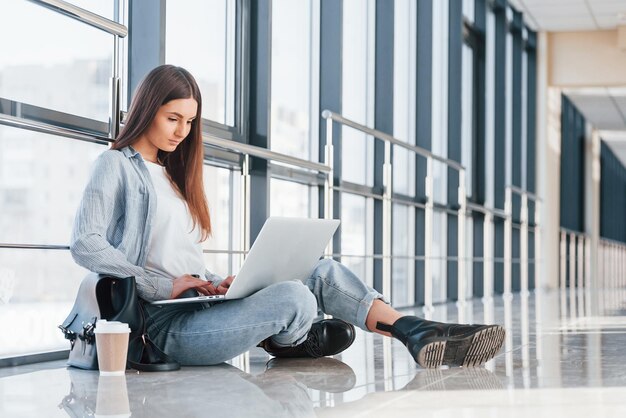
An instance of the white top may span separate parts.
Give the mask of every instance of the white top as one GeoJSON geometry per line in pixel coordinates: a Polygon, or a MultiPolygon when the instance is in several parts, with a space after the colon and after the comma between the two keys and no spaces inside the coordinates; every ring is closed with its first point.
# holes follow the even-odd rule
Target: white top
{"type": "Polygon", "coordinates": [[[185,201],[175,190],[164,167],[146,160],[146,165],[150,173],[156,193],[157,199],[155,215],[152,221],[152,232],[148,248],[145,269],[152,273],[172,280],[185,274],[196,274],[204,278],[205,268],[201,242],[201,231],[198,224],[192,231],[193,222],[185,201]]]}

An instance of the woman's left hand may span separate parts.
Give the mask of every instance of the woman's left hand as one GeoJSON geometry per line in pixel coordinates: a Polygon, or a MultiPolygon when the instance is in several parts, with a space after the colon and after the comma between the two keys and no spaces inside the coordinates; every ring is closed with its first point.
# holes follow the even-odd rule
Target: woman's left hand
{"type": "Polygon", "coordinates": [[[218,294],[225,294],[230,286],[235,276],[229,276],[223,280],[216,288],[217,295],[218,294]]]}

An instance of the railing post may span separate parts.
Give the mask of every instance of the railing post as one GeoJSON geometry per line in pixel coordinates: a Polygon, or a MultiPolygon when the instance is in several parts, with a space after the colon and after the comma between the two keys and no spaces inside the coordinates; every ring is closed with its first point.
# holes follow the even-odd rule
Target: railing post
{"type": "Polygon", "coordinates": [[[391,142],[385,141],[384,154],[383,177],[383,249],[383,259],[382,286],[383,294],[391,298],[391,282],[392,260],[391,256],[392,246],[392,198],[393,190],[391,152],[392,154],[391,142]]]}
{"type": "Polygon", "coordinates": [[[241,255],[241,266],[250,247],[250,186],[251,182],[250,175],[250,156],[246,153],[243,159],[241,179],[242,179],[241,198],[242,217],[241,222],[241,249],[243,252],[241,255]]]}
{"type": "MultiPolygon", "coordinates": [[[[325,219],[333,219],[334,177],[334,160],[333,137],[333,120],[329,116],[326,120],[326,133],[325,156],[325,163],[330,169],[326,176],[324,187],[324,215],[325,219]]],[[[333,256],[333,239],[331,239],[328,244],[325,251],[332,259],[333,256]]]]}
{"type": "Polygon", "coordinates": [[[521,197],[521,207],[520,220],[521,224],[520,239],[520,265],[521,287],[521,291],[524,295],[529,292],[528,270],[529,270],[528,249],[528,197],[528,193],[524,192],[521,197]]]}
{"type": "Polygon", "coordinates": [[[583,272],[584,250],[584,246],[585,236],[579,235],[577,243],[577,288],[582,289],[584,285],[583,281],[584,277],[583,272]]]}
{"type": "Polygon", "coordinates": [[[425,247],[424,276],[424,312],[427,319],[429,319],[433,311],[433,294],[432,261],[433,212],[434,208],[433,166],[433,160],[429,157],[427,160],[427,166],[425,182],[425,189],[427,200],[425,210],[425,224],[424,243],[425,247]]]}
{"type": "Polygon", "coordinates": [[[505,203],[504,207],[506,216],[505,222],[504,241],[504,295],[512,295],[512,191],[510,187],[507,187],[505,194],[505,203]]]}
{"type": "Polygon", "coordinates": [[[533,257],[534,261],[534,273],[535,281],[534,285],[535,289],[543,287],[544,282],[545,283],[544,279],[541,275],[541,271],[543,271],[542,264],[543,260],[541,259],[542,251],[541,244],[542,240],[541,217],[541,203],[540,199],[535,201],[534,232],[534,238],[535,244],[533,257]]]}
{"type": "Polygon", "coordinates": [[[575,297],[576,291],[576,242],[577,238],[574,233],[570,233],[569,258],[569,288],[570,310],[570,316],[575,319],[576,307],[576,301],[575,297]]]}
{"type": "MultiPolygon", "coordinates": [[[[591,286],[591,247],[592,239],[590,235],[585,238],[585,261],[584,276],[583,285],[585,289],[585,298],[587,302],[585,306],[586,310],[586,316],[590,316],[593,315],[592,302],[591,297],[592,297],[591,286]]],[[[596,305],[594,300],[593,305],[596,305]]]]}
{"type": "Polygon", "coordinates": [[[624,283],[626,279],[626,268],[626,249],[623,244],[621,247],[621,254],[620,258],[622,259],[621,267],[619,276],[621,279],[620,286],[624,287],[624,283]]]}
{"type": "Polygon", "coordinates": [[[114,139],[116,138],[119,132],[120,122],[120,89],[119,66],[119,35],[113,35],[114,41],[114,47],[112,61],[112,76],[110,80],[110,104],[109,108],[110,112],[109,125],[109,138],[114,139]]]}
{"type": "Polygon", "coordinates": [[[489,301],[493,298],[494,288],[493,265],[494,260],[493,259],[493,216],[491,212],[487,211],[484,216],[483,233],[483,295],[485,301],[489,301]]]}
{"type": "Polygon", "coordinates": [[[604,277],[605,273],[604,258],[604,244],[602,241],[598,241],[597,248],[597,256],[596,267],[594,273],[594,279],[595,289],[597,289],[597,294],[598,314],[602,314],[604,305],[603,290],[605,287],[605,282],[604,277]]]}
{"type": "Polygon", "coordinates": [[[584,250],[586,237],[583,235],[579,235],[577,243],[577,286],[578,304],[578,308],[579,316],[583,317],[585,312],[584,297],[584,256],[584,250]]]}
{"type": "Polygon", "coordinates": [[[565,232],[561,230],[560,239],[560,286],[561,290],[565,290],[566,286],[567,274],[566,268],[567,266],[566,261],[567,263],[567,236],[565,232]]]}
{"type": "Polygon", "coordinates": [[[465,169],[458,170],[458,178],[459,184],[457,194],[458,192],[458,201],[459,207],[458,212],[457,247],[458,289],[458,302],[462,305],[464,305],[467,297],[467,283],[466,260],[466,221],[467,199],[465,187],[465,169]]]}

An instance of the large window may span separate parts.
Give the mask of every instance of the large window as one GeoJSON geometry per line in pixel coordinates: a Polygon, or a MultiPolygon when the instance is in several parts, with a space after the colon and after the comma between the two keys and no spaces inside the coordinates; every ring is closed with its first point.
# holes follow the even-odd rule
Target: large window
{"type": "MultiPolygon", "coordinates": [[[[448,152],[448,80],[447,76],[448,72],[448,6],[447,2],[433,2],[433,57],[432,86],[433,90],[432,115],[432,152],[436,155],[447,158],[448,152]]],[[[448,170],[447,166],[441,163],[433,163],[434,200],[446,205],[448,200],[447,193],[447,180],[448,170]]]]}
{"type": "Polygon", "coordinates": [[[166,30],[165,59],[166,63],[184,67],[194,75],[202,93],[203,102],[202,117],[224,125],[235,126],[235,82],[236,70],[235,66],[236,48],[236,8],[239,2],[232,0],[177,0],[166,2],[166,30]],[[190,36],[189,28],[193,28],[193,36],[190,36]]]}
{"type": "MultiPolygon", "coordinates": [[[[528,188],[533,169],[532,89],[534,75],[526,69],[534,58],[532,54],[512,55],[513,47],[519,52],[519,40],[506,33],[507,24],[520,28],[519,16],[499,2],[476,0],[422,2],[413,0],[343,0],[327,9],[321,0],[169,0],[151,16],[129,7],[130,0],[67,0],[74,5],[122,24],[131,20],[160,39],[134,39],[132,52],[126,37],[114,48],[114,36],[28,0],[11,0],[0,15],[0,27],[17,36],[0,40],[0,113],[9,125],[15,117],[106,136],[109,125],[113,62],[118,63],[123,107],[129,81],[126,65],[167,63],[185,67],[196,77],[203,96],[203,130],[214,137],[244,142],[254,136],[256,146],[266,146],[270,151],[314,162],[320,161],[320,96],[345,117],[368,127],[375,128],[375,69],[379,64],[393,98],[393,117],[384,109],[381,116],[393,118],[393,136],[409,145],[421,144],[438,156],[458,158],[466,169],[465,184],[468,198],[489,208],[503,209],[504,189],[521,165],[519,187],[528,188]],[[393,42],[393,74],[384,70],[385,63],[376,50],[376,40],[393,42]],[[459,49],[456,26],[461,6],[463,14],[464,44],[459,49]],[[337,64],[320,69],[321,56],[337,64]],[[321,32],[322,23],[332,29],[340,22],[341,30],[321,32]],[[521,83],[513,67],[522,66],[521,83]],[[515,91],[521,86],[521,106],[515,91]],[[521,134],[516,128],[521,117],[521,134]]],[[[48,248],[69,243],[74,215],[93,161],[107,146],[0,124],[0,245],[0,268],[0,326],[27,330],[32,337],[0,335],[0,357],[68,348],[56,327],[69,309],[85,270],[75,264],[67,250],[48,248]],[[29,244],[44,248],[12,248],[29,244]]],[[[450,294],[448,268],[454,270],[457,239],[455,190],[448,190],[456,181],[456,171],[441,162],[432,161],[433,198],[432,235],[425,237],[421,229],[426,219],[423,199],[427,159],[396,145],[393,149],[391,224],[381,228],[387,206],[380,204],[383,190],[375,185],[374,172],[382,167],[373,136],[335,122],[335,215],[341,218],[334,255],[371,286],[383,255],[382,234],[391,231],[391,298],[394,306],[410,306],[423,297],[425,272],[431,273],[434,302],[444,302],[450,294]],[[429,249],[428,271],[422,256],[429,249]]],[[[244,161],[234,148],[217,149],[207,143],[209,165],[204,166],[205,189],[212,218],[213,236],[203,244],[207,268],[223,277],[239,270],[247,225],[253,231],[266,213],[272,216],[320,217],[322,175],[311,169],[269,159],[266,170],[259,156],[252,157],[252,202],[246,202],[240,169],[244,161]],[[250,209],[252,226],[244,224],[244,209],[250,209]]],[[[482,237],[481,215],[472,214],[466,221],[465,245],[467,293],[471,297],[473,279],[481,280],[479,250],[486,239],[494,245],[494,280],[500,286],[503,274],[504,225],[497,215],[490,236],[482,237]]],[[[519,254],[519,232],[514,230],[513,257],[519,254]]]]}
{"type": "MultiPolygon", "coordinates": [[[[371,0],[344,0],[343,5],[343,27],[342,108],[344,116],[366,126],[374,127],[374,54],[375,16],[375,3],[371,0]]],[[[352,157],[342,159],[342,179],[351,182],[373,186],[373,172],[374,140],[365,134],[345,126],[342,131],[342,155],[352,157]]]]}
{"type": "Polygon", "coordinates": [[[318,112],[319,33],[319,2],[311,0],[298,1],[288,0],[273,0],[272,5],[272,28],[271,51],[272,56],[271,73],[271,126],[270,141],[272,150],[278,152],[313,161],[318,161],[318,126],[319,116],[318,112]]]}
{"type": "Polygon", "coordinates": [[[394,306],[412,306],[415,302],[414,298],[415,292],[415,261],[413,255],[415,252],[415,208],[411,206],[396,204],[393,207],[393,246],[392,254],[394,258],[392,262],[392,290],[391,299],[394,306]]]}
{"type": "Polygon", "coordinates": [[[203,245],[203,249],[212,251],[205,254],[205,263],[209,270],[223,277],[237,272],[242,258],[232,252],[242,250],[241,233],[242,226],[241,221],[242,217],[241,198],[241,177],[238,172],[231,169],[204,165],[204,180],[205,192],[209,206],[213,231],[211,236],[203,245]]]}
{"type": "MultiPolygon", "coordinates": [[[[432,152],[447,159],[448,151],[448,62],[448,16],[449,12],[447,2],[433,2],[433,52],[432,63],[433,67],[432,76],[433,99],[432,104],[432,152]]],[[[432,256],[431,262],[433,285],[433,302],[444,301],[447,296],[446,266],[447,262],[447,213],[436,210],[433,217],[432,256]]],[[[434,188],[433,197],[435,202],[445,206],[448,202],[447,188],[448,176],[448,166],[442,163],[433,161],[432,170],[434,188]]]]}
{"type": "MultiPolygon", "coordinates": [[[[62,248],[69,244],[75,214],[95,158],[106,149],[104,145],[0,125],[0,243],[38,248],[0,248],[0,325],[12,331],[0,337],[0,358],[24,355],[30,353],[67,349],[68,345],[57,328],[71,308],[78,285],[87,272],[73,261],[69,252],[62,248]]],[[[7,106],[0,110],[15,117],[33,118],[55,125],[104,134],[108,131],[111,95],[110,82],[113,72],[114,36],[33,2],[11,0],[0,15],[0,28],[17,36],[10,39],[5,37],[0,41],[3,52],[0,56],[0,97],[7,106]]],[[[122,15],[125,3],[112,0],[98,2],[78,0],[71,2],[111,21],[122,15]]]]}
{"type": "Polygon", "coordinates": [[[474,173],[474,164],[475,130],[474,114],[475,110],[474,91],[474,50],[464,43],[462,51],[462,100],[461,159],[461,164],[466,168],[465,179],[466,194],[471,197],[474,193],[473,185],[474,173]]]}
{"type": "MultiPolygon", "coordinates": [[[[416,87],[417,57],[417,3],[409,0],[395,1],[394,8],[394,123],[393,133],[395,137],[412,145],[416,144],[416,103],[417,91],[416,87]]],[[[415,284],[415,207],[395,203],[393,207],[392,240],[392,275],[391,299],[394,306],[407,306],[415,304],[415,284]]],[[[393,193],[415,198],[416,191],[415,174],[416,159],[414,152],[395,146],[393,153],[393,193]]],[[[425,239],[421,235],[418,239],[425,239]]]]}
{"type": "Polygon", "coordinates": [[[485,100],[485,153],[484,157],[485,165],[485,207],[495,208],[495,186],[494,182],[495,176],[495,96],[496,89],[495,84],[495,50],[496,38],[495,31],[496,17],[492,9],[488,7],[486,17],[486,48],[485,85],[486,89],[485,100]]]}
{"type": "Polygon", "coordinates": [[[2,54],[0,54],[0,97],[102,121],[109,121],[110,82],[112,66],[113,36],[102,31],[28,1],[11,1],[9,6],[3,3],[3,10],[0,14],[0,26],[4,33],[16,35],[2,38],[2,54]]]}
{"type": "Polygon", "coordinates": [[[272,178],[270,184],[270,216],[318,218],[318,191],[317,187],[308,186],[308,185],[295,182],[272,178]]]}
{"type": "MultiPolygon", "coordinates": [[[[47,245],[68,245],[74,219],[93,161],[107,147],[32,132],[0,125],[0,233],[0,243],[47,245]]],[[[0,249],[0,325],[13,331],[0,335],[0,358],[43,350],[66,349],[66,341],[56,327],[63,321],[71,306],[78,284],[86,272],[74,263],[68,251],[62,250],[50,250],[0,249]]]]}
{"type": "MultiPolygon", "coordinates": [[[[416,142],[416,99],[417,93],[416,86],[417,46],[417,4],[413,1],[404,0],[395,2],[394,7],[394,103],[394,137],[414,146],[416,142]]],[[[395,147],[393,157],[394,174],[393,179],[394,192],[410,196],[415,196],[415,153],[400,147],[395,147]]]]}
{"type": "Polygon", "coordinates": [[[373,200],[368,198],[346,193],[342,193],[341,203],[342,207],[341,226],[341,242],[342,254],[341,261],[350,268],[366,283],[371,286],[373,285],[373,259],[371,256],[373,253],[373,200]]]}

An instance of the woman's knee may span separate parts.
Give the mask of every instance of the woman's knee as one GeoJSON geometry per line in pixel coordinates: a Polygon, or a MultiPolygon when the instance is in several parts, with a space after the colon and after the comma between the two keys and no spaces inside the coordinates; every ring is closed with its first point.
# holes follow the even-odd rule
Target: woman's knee
{"type": "Polygon", "coordinates": [[[309,288],[299,281],[284,281],[271,286],[266,290],[271,290],[272,296],[280,310],[285,310],[286,314],[298,316],[302,316],[301,320],[313,320],[317,315],[318,308],[316,298],[311,292],[309,288]]]}
{"type": "Polygon", "coordinates": [[[313,277],[330,278],[334,275],[334,271],[341,265],[336,260],[325,258],[318,261],[316,265],[312,275],[313,277]]]}

